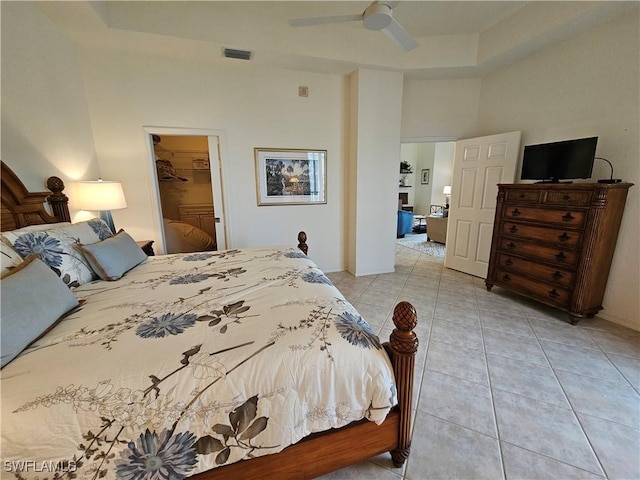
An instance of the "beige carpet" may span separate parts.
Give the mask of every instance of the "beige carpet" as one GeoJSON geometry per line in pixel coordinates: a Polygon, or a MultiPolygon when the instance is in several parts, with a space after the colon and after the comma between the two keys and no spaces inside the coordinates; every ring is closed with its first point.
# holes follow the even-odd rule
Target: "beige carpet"
{"type": "Polygon", "coordinates": [[[445,245],[435,242],[427,242],[425,233],[417,234],[409,233],[403,238],[398,238],[396,243],[432,256],[444,257],[445,253],[445,245]]]}

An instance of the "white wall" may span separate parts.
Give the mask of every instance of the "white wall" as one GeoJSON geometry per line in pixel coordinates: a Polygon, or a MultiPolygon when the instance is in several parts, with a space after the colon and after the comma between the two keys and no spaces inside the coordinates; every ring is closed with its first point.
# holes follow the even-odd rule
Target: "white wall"
{"type": "Polygon", "coordinates": [[[151,215],[151,162],[142,126],[180,127],[219,130],[224,132],[224,144],[221,154],[230,247],[269,245],[295,245],[297,232],[304,229],[309,236],[310,256],[326,271],[344,270],[344,147],[345,116],[343,106],[345,95],[343,80],[340,76],[255,67],[251,63],[235,60],[210,65],[188,60],[115,51],[83,49],[81,54],[99,164],[104,176],[122,181],[130,208],[113,213],[116,224],[128,230],[137,238],[157,238],[158,227],[151,215]],[[257,206],[254,153],[254,147],[327,149],[327,205],[257,206]],[[309,98],[298,97],[298,85],[309,86],[309,98]]]}
{"type": "Polygon", "coordinates": [[[400,123],[402,96],[402,73],[360,69],[351,76],[351,117],[357,116],[357,122],[351,122],[350,141],[352,145],[349,162],[356,168],[350,168],[349,189],[356,192],[349,199],[355,204],[350,207],[349,221],[356,224],[349,229],[348,243],[350,251],[348,269],[355,276],[389,272],[393,272],[395,263],[398,178],[400,151],[400,123]]]}
{"type": "Polygon", "coordinates": [[[63,179],[67,187],[66,193],[72,198],[72,180],[85,179],[96,179],[99,175],[88,109],[80,67],[73,44],[32,4],[21,2],[3,2],[1,19],[2,49],[2,67],[1,71],[2,89],[2,159],[19,177],[31,191],[45,191],[45,177],[56,175],[63,179]]]}
{"type": "Polygon", "coordinates": [[[426,137],[436,140],[454,139],[474,136],[477,128],[477,119],[481,80],[477,79],[448,79],[444,80],[405,80],[403,91],[401,136],[404,142],[414,139],[421,141],[426,137]]]}
{"type": "Polygon", "coordinates": [[[455,142],[439,142],[435,144],[434,161],[434,172],[432,186],[431,204],[446,204],[446,198],[443,192],[444,185],[451,185],[453,176],[453,163],[455,146],[455,142]]]}
{"type": "MultiPolygon", "coordinates": [[[[599,136],[597,155],[608,158],[615,166],[615,176],[636,184],[630,189],[603,305],[602,317],[640,330],[640,296],[637,289],[640,284],[640,225],[640,148],[639,143],[640,121],[640,91],[638,81],[640,77],[640,45],[638,8],[634,13],[595,28],[484,78],[482,84],[477,134],[488,134],[501,131],[522,130],[522,145],[565,139],[593,136],[599,136]]],[[[609,177],[609,169],[605,163],[597,161],[593,179],[609,177]]]]}

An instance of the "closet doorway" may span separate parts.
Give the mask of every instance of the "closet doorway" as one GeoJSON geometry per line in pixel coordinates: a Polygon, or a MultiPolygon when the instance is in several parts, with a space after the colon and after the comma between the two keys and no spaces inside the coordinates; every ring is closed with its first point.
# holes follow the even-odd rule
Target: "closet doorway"
{"type": "Polygon", "coordinates": [[[219,155],[219,137],[210,135],[192,134],[201,132],[195,131],[173,133],[167,129],[162,132],[148,131],[152,146],[153,166],[157,196],[157,208],[165,253],[182,253],[217,250],[226,248],[219,155]]]}

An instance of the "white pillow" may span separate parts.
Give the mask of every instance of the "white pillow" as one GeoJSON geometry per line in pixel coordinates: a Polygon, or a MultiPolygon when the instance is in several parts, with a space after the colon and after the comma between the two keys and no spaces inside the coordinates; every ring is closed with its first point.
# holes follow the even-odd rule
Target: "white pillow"
{"type": "Polygon", "coordinates": [[[23,260],[21,256],[10,246],[4,242],[0,241],[0,262],[1,266],[0,275],[4,274],[10,269],[15,267],[20,264],[23,260]]]}

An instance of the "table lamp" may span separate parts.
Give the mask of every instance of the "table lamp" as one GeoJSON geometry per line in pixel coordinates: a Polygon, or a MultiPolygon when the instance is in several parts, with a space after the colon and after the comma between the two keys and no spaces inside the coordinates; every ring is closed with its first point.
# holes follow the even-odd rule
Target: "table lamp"
{"type": "Polygon", "coordinates": [[[123,191],[121,183],[114,181],[104,181],[100,179],[96,181],[83,181],[78,183],[79,210],[100,211],[100,218],[105,221],[113,233],[115,233],[115,226],[111,214],[111,210],[115,210],[127,208],[126,200],[123,191]]]}
{"type": "Polygon", "coordinates": [[[451,191],[451,186],[449,185],[445,186],[444,185],[443,192],[444,196],[445,194],[445,198],[446,208],[449,208],[450,199],[451,191]]]}

